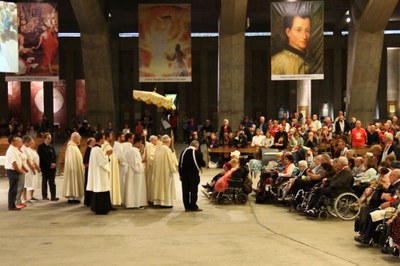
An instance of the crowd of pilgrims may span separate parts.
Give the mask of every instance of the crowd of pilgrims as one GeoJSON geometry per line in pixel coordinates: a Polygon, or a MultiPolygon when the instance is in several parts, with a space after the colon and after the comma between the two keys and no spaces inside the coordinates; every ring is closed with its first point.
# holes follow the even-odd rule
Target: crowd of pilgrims
{"type": "MultiPolygon", "coordinates": [[[[354,191],[360,199],[361,213],[357,223],[357,231],[361,234],[354,239],[362,243],[370,244],[377,226],[384,220],[388,226],[385,232],[390,240],[384,243],[383,251],[397,254],[400,243],[399,193],[400,179],[400,154],[398,144],[400,126],[396,117],[383,123],[368,124],[364,130],[361,121],[351,118],[349,122],[340,111],[338,115],[333,121],[329,116],[320,120],[316,114],[311,117],[303,117],[295,112],[290,119],[283,117],[280,121],[271,119],[266,121],[262,115],[255,124],[246,115],[235,132],[230,126],[227,118],[215,133],[209,119],[205,124],[186,133],[185,142],[197,140],[209,149],[222,146],[241,148],[247,146],[279,149],[283,153],[275,160],[263,166],[258,153],[249,164],[250,171],[260,173],[262,169],[272,177],[276,183],[288,181],[283,198],[292,200],[300,189],[309,190],[313,189],[315,193],[306,211],[310,216],[317,216],[319,208],[321,196],[334,196],[343,191],[354,191]],[[320,153],[323,143],[333,148],[329,153],[320,153]],[[368,147],[368,152],[361,156],[357,156],[356,149],[368,147]],[[387,218],[388,210],[392,215],[387,218]]],[[[97,214],[106,214],[116,206],[143,209],[150,204],[164,208],[172,208],[175,197],[175,186],[172,175],[177,172],[178,160],[171,147],[171,139],[168,135],[160,136],[151,135],[143,144],[143,137],[126,131],[114,134],[113,130],[106,130],[87,139],[87,149],[83,157],[79,149],[81,138],[79,132],[73,132],[66,147],[62,196],[68,199],[69,204],[79,203],[84,196],[84,204],[97,214]]],[[[19,181],[18,190],[10,180],[9,210],[18,210],[26,206],[23,201],[36,200],[33,194],[39,182],[35,181],[42,166],[55,170],[55,161],[47,162],[45,156],[35,153],[33,137],[26,135],[22,139],[14,135],[9,138],[10,146],[6,156],[19,156],[17,169],[17,174],[26,176],[24,182],[19,181]]],[[[239,162],[239,152],[219,155],[210,154],[208,166],[215,164],[222,168],[221,172],[203,187],[211,193],[222,192],[226,187],[218,190],[218,182],[228,179],[234,172],[243,167],[239,162]]],[[[42,190],[43,199],[47,199],[47,182],[50,186],[51,200],[57,201],[54,178],[43,175],[42,190]]],[[[51,135],[46,133],[43,145],[50,147],[51,135]]],[[[7,176],[14,167],[6,164],[7,176]]]]}
{"type": "MultiPolygon", "coordinates": [[[[329,116],[319,120],[316,114],[309,118],[299,118],[295,113],[291,120],[287,119],[266,121],[261,116],[258,124],[252,122],[245,116],[237,131],[233,132],[229,125],[229,121],[225,119],[223,125],[218,133],[210,133],[206,141],[208,148],[223,146],[235,147],[239,148],[248,146],[280,149],[276,160],[262,161],[258,152],[254,155],[255,159],[250,160],[248,165],[250,172],[262,177],[258,183],[257,194],[261,194],[264,188],[265,176],[272,179],[273,186],[278,187],[282,184],[287,183],[277,201],[289,202],[295,206],[304,200],[298,197],[300,191],[312,191],[312,196],[303,212],[312,217],[317,217],[325,197],[335,197],[344,192],[354,192],[359,198],[361,209],[360,215],[355,224],[355,230],[360,233],[354,238],[358,242],[370,245],[379,244],[383,253],[392,253],[397,256],[400,243],[400,161],[399,143],[400,129],[396,116],[382,123],[369,124],[364,130],[361,122],[353,117],[348,122],[341,111],[333,121],[329,116]],[[377,227],[382,231],[380,240],[376,239],[377,227]],[[325,143],[324,152],[321,151],[325,143]],[[362,150],[363,154],[358,153],[362,150]]],[[[204,186],[207,195],[217,195],[227,189],[224,185],[240,167],[237,151],[220,158],[210,153],[211,167],[213,160],[221,166],[223,170],[204,186]]]]}

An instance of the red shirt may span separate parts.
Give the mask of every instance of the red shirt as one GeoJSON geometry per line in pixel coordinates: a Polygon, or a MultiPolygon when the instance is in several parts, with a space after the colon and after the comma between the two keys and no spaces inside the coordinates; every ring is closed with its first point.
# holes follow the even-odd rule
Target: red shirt
{"type": "Polygon", "coordinates": [[[366,132],[364,128],[353,128],[351,131],[352,147],[364,147],[366,144],[366,140],[367,136],[366,132]]]}

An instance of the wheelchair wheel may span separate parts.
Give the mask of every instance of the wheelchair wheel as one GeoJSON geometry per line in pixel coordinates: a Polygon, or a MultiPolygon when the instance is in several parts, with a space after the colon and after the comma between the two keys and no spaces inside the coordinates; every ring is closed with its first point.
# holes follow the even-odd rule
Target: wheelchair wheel
{"type": "Polygon", "coordinates": [[[225,194],[221,195],[218,199],[218,203],[222,204],[226,204],[230,202],[230,199],[228,195],[225,194]]]}
{"type": "Polygon", "coordinates": [[[247,195],[242,193],[241,193],[237,195],[237,200],[239,203],[244,204],[247,202],[247,195]]]}
{"type": "Polygon", "coordinates": [[[360,211],[359,200],[357,196],[355,194],[348,192],[349,193],[344,193],[339,195],[336,199],[334,203],[334,209],[338,217],[344,220],[352,220],[359,216],[360,211]]]}
{"type": "Polygon", "coordinates": [[[302,204],[298,204],[297,206],[296,204],[296,210],[302,212],[304,212],[304,209],[302,204]]]}
{"type": "Polygon", "coordinates": [[[318,218],[325,220],[328,218],[328,212],[326,211],[321,211],[320,213],[319,211],[318,218]]]}
{"type": "Polygon", "coordinates": [[[331,202],[334,200],[328,200],[327,204],[326,205],[326,209],[327,213],[333,217],[336,217],[334,218],[338,217],[338,216],[334,208],[334,202],[331,202]]]}

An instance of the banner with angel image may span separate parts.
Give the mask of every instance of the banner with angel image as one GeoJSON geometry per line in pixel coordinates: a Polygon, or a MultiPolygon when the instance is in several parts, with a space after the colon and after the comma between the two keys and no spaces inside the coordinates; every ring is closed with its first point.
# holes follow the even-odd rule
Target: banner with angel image
{"type": "Polygon", "coordinates": [[[191,52],[191,19],[190,4],[139,4],[139,82],[191,82],[192,69],[191,52]]]}

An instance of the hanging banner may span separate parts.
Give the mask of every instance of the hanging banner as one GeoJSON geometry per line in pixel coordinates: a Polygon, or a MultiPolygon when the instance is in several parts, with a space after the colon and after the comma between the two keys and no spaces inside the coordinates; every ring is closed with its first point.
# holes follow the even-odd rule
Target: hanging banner
{"type": "Polygon", "coordinates": [[[59,46],[57,32],[58,34],[58,12],[56,3],[17,3],[18,15],[18,47],[19,55],[18,74],[5,76],[7,81],[59,81],[59,61],[58,48],[59,46]]]}
{"type": "Polygon", "coordinates": [[[139,4],[139,82],[191,82],[192,67],[191,56],[191,19],[190,4],[139,4]]]}
{"type": "Polygon", "coordinates": [[[291,80],[320,79],[324,79],[323,64],[323,54],[324,50],[323,35],[323,30],[324,22],[323,13],[324,9],[322,1],[301,1],[297,2],[277,2],[271,3],[271,80],[291,80]]]}
{"type": "Polygon", "coordinates": [[[0,1],[0,72],[13,73],[18,73],[18,40],[17,11],[17,5],[14,3],[0,1]]]}

